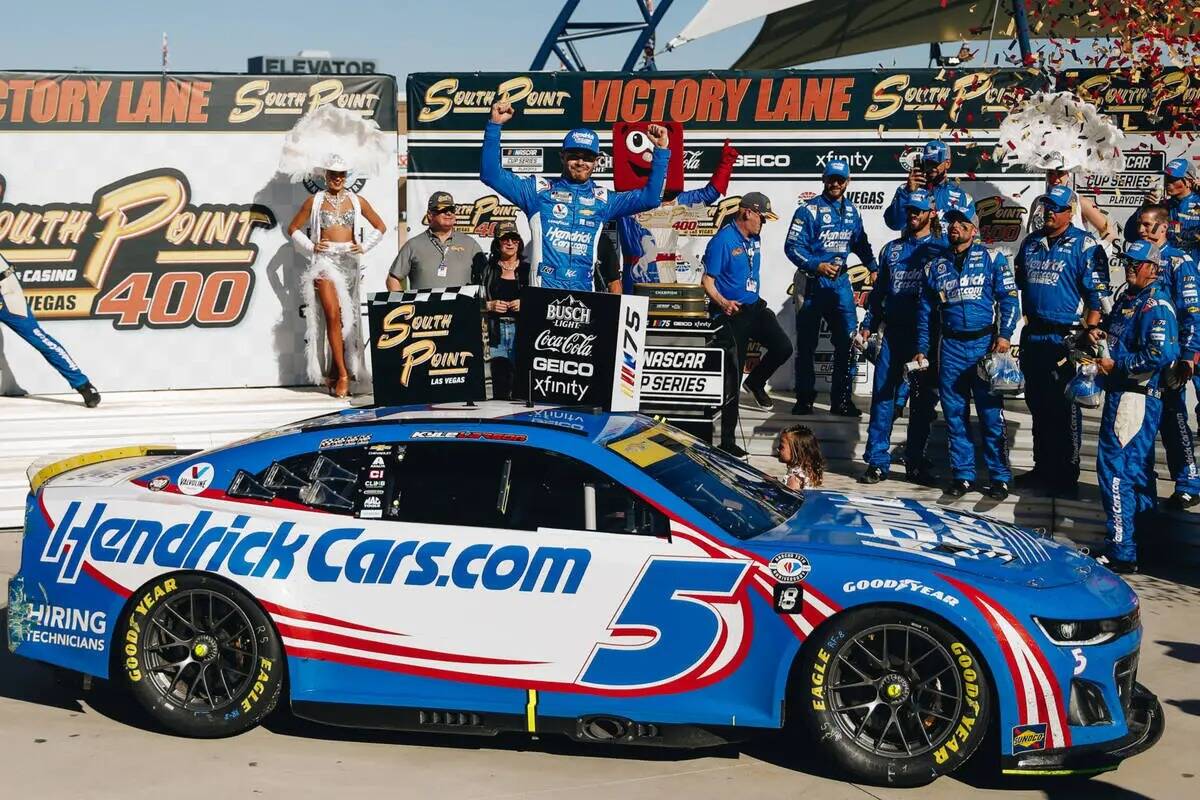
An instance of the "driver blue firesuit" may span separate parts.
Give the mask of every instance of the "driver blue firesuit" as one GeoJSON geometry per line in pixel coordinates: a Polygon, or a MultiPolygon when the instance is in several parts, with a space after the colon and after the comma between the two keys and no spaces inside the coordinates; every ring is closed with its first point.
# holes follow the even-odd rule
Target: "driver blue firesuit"
{"type": "Polygon", "coordinates": [[[1158,432],[1162,407],[1163,370],[1179,355],[1178,328],[1172,300],[1162,284],[1154,279],[1161,257],[1158,247],[1140,239],[1130,244],[1125,251],[1127,287],[1101,325],[1109,350],[1109,358],[1098,362],[1105,373],[1105,400],[1098,444],[1097,473],[1107,524],[1107,550],[1098,560],[1118,573],[1136,572],[1137,555],[1135,528],[1137,518],[1155,506],[1154,442],[1158,432]]]}
{"type": "MultiPolygon", "coordinates": [[[[945,252],[948,243],[943,232],[928,230],[922,235],[913,227],[923,222],[928,229],[930,215],[921,213],[932,211],[931,199],[924,191],[915,191],[908,196],[906,204],[910,217],[910,225],[904,236],[885,245],[880,253],[878,270],[868,298],[867,311],[861,327],[871,334],[882,331],[880,350],[876,359],[868,435],[864,459],[869,466],[859,482],[871,484],[887,478],[891,463],[891,435],[900,391],[905,383],[905,365],[917,352],[917,315],[926,269],[930,262],[945,252]]],[[[911,374],[908,380],[911,386],[910,413],[904,459],[908,478],[920,482],[929,482],[930,476],[925,454],[936,403],[936,366],[931,366],[911,374]]]]}
{"type": "Polygon", "coordinates": [[[842,416],[861,416],[852,401],[850,340],[857,327],[857,311],[847,269],[849,253],[857,255],[869,270],[874,271],[876,262],[858,210],[844,194],[850,178],[849,166],[845,160],[832,160],[827,163],[823,176],[825,191],[798,208],[793,216],[785,242],[785,255],[799,268],[795,296],[798,307],[796,321],[795,387],[797,398],[793,414],[809,414],[816,396],[814,362],[821,320],[829,325],[834,352],[830,406],[831,413],[842,416]],[[834,275],[821,274],[822,265],[833,265],[834,275]]]}
{"type": "MultiPolygon", "coordinates": [[[[577,183],[564,175],[549,179],[538,176],[519,176],[502,167],[500,143],[501,124],[489,121],[485,129],[480,176],[482,182],[519,207],[527,216],[532,230],[530,260],[532,285],[560,289],[591,291],[594,287],[593,273],[597,257],[598,240],[607,221],[653,209],[660,206],[670,152],[668,148],[654,148],[649,179],[644,187],[636,191],[615,192],[600,186],[590,179],[577,183]]],[[[562,144],[564,155],[576,151],[591,155],[593,162],[600,151],[600,137],[591,129],[579,128],[568,132],[562,144]]]]}
{"type": "Polygon", "coordinates": [[[930,262],[917,315],[917,345],[920,354],[928,354],[931,341],[931,323],[935,312],[940,325],[939,394],[946,423],[953,480],[946,494],[957,499],[970,490],[975,477],[975,452],[968,426],[968,403],[972,395],[982,431],[984,459],[992,482],[986,493],[999,501],[1008,496],[1011,474],[1007,456],[1007,438],[1002,399],[992,394],[978,370],[980,361],[992,351],[1006,352],[1020,314],[1015,278],[1005,256],[974,241],[978,219],[955,207],[944,215],[949,225],[949,251],[930,262]]]}

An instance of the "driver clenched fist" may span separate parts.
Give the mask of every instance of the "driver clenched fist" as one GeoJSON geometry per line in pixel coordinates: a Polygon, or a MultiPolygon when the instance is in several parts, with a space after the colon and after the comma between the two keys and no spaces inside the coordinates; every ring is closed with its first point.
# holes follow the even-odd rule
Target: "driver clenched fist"
{"type": "Polygon", "coordinates": [[[515,111],[511,103],[508,100],[502,99],[494,103],[491,107],[491,122],[498,124],[504,124],[514,116],[515,111]]]}
{"type": "Polygon", "coordinates": [[[656,124],[650,124],[647,129],[647,136],[653,143],[655,147],[665,149],[669,147],[669,137],[667,127],[656,124]]]}

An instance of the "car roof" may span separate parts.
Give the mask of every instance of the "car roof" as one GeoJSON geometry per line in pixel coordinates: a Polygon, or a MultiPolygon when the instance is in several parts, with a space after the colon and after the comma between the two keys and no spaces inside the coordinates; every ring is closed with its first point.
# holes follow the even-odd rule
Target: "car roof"
{"type": "Polygon", "coordinates": [[[594,441],[599,438],[611,439],[624,433],[642,429],[653,424],[653,419],[634,412],[608,412],[596,407],[533,404],[517,401],[490,401],[475,402],[348,408],[309,419],[284,428],[307,432],[322,431],[377,424],[494,424],[506,426],[531,426],[575,433],[594,441]]]}

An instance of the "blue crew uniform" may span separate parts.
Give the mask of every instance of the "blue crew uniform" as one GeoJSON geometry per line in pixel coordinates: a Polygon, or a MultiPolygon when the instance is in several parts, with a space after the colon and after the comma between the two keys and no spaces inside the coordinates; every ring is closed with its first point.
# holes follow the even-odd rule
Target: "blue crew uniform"
{"type": "Polygon", "coordinates": [[[973,481],[975,477],[975,452],[968,428],[968,403],[972,395],[982,430],[984,459],[992,481],[1007,483],[1012,479],[1007,456],[1007,440],[1002,399],[990,393],[988,383],[978,375],[978,364],[992,349],[997,330],[1000,338],[1011,339],[1019,316],[1019,303],[1016,284],[1011,268],[1003,254],[991,252],[981,244],[975,243],[961,253],[948,252],[930,262],[917,315],[917,344],[920,352],[928,353],[931,341],[931,322],[936,312],[940,326],[939,393],[948,433],[951,469],[955,480],[973,481]]]}
{"type": "MultiPolygon", "coordinates": [[[[1179,332],[1179,358],[1194,365],[1200,357],[1200,267],[1183,251],[1170,245],[1161,247],[1162,264],[1158,283],[1173,303],[1179,332]]],[[[1194,437],[1190,427],[1186,405],[1186,386],[1173,390],[1164,385],[1162,389],[1162,414],[1160,434],[1166,452],[1168,469],[1174,482],[1177,493],[1200,497],[1200,470],[1196,462],[1194,437]]],[[[1200,390],[1200,379],[1193,379],[1200,390]]]]}
{"type": "Polygon", "coordinates": [[[80,390],[91,383],[63,346],[55,339],[43,330],[35,317],[12,267],[0,255],[0,322],[6,325],[37,350],[50,365],[54,367],[73,389],[80,390]]]}
{"type": "Polygon", "coordinates": [[[834,355],[830,400],[832,409],[847,408],[851,402],[850,338],[857,327],[857,312],[847,268],[848,254],[855,253],[869,270],[874,271],[876,262],[858,210],[845,196],[835,202],[822,194],[800,206],[794,214],[786,237],[785,254],[803,273],[805,286],[803,293],[797,291],[797,303],[802,302],[796,315],[796,334],[795,384],[798,403],[811,403],[816,397],[814,362],[821,320],[825,320],[830,329],[834,355]],[[822,263],[835,263],[841,267],[835,279],[818,275],[817,268],[822,263]]]}
{"type": "MultiPolygon", "coordinates": [[[[719,336],[722,344],[735,358],[725,369],[725,402],[722,409],[720,446],[730,450],[735,444],[734,435],[738,421],[738,391],[749,342],[751,337],[766,348],[766,352],[743,382],[748,389],[765,389],[766,382],[792,354],[792,346],[765,300],[760,297],[761,241],[758,235],[746,237],[734,222],[724,226],[710,239],[704,254],[705,276],[712,279],[716,289],[722,297],[742,304],[740,310],[730,317],[714,307],[716,319],[721,325],[719,336]]],[[[751,193],[743,197],[743,203],[757,194],[751,193]]]]}
{"type": "MultiPolygon", "coordinates": [[[[1168,237],[1169,244],[1185,252],[1196,262],[1200,264],[1200,196],[1195,191],[1191,191],[1180,197],[1167,196],[1161,201],[1168,209],[1170,223],[1168,237]]],[[[1190,171],[1188,159],[1176,158],[1165,164],[1164,177],[1168,183],[1187,179],[1190,171]]],[[[1125,222],[1124,231],[1126,240],[1131,242],[1139,239],[1138,226],[1140,209],[1125,222]]]]}
{"type": "MultiPolygon", "coordinates": [[[[930,262],[946,252],[948,244],[944,237],[930,234],[919,238],[907,237],[891,241],[880,251],[878,271],[870,293],[863,327],[874,333],[882,329],[882,343],[875,367],[868,436],[864,459],[868,465],[877,466],[886,476],[891,464],[891,436],[900,391],[905,384],[903,367],[919,350],[917,340],[917,319],[926,268],[930,262]]],[[[912,380],[908,434],[904,459],[909,472],[922,468],[937,399],[935,386],[937,367],[931,360],[931,365],[912,380]]]]}
{"type": "Polygon", "coordinates": [[[1026,382],[1026,402],[1031,412],[1035,469],[1047,479],[1073,485],[1078,481],[1082,418],[1080,408],[1066,397],[1065,388],[1076,373],[1068,358],[1068,348],[1062,339],[1079,326],[1081,301],[1090,310],[1100,311],[1109,295],[1107,254],[1093,236],[1072,225],[1052,241],[1044,231],[1026,236],[1016,258],[1016,278],[1026,319],[1020,340],[1019,360],[1026,382]]]}
{"type": "Polygon", "coordinates": [[[1104,380],[1106,394],[1098,444],[1097,469],[1101,499],[1106,515],[1108,556],[1125,562],[1136,562],[1135,522],[1138,516],[1154,507],[1156,500],[1154,465],[1154,441],[1159,428],[1162,409],[1162,371],[1179,355],[1178,327],[1171,298],[1160,283],[1153,283],[1140,291],[1130,288],[1119,297],[1114,308],[1102,323],[1115,367],[1104,380]]]}
{"type": "MultiPolygon", "coordinates": [[[[945,213],[952,208],[960,209],[971,218],[977,214],[972,197],[948,178],[935,187],[915,190],[927,192],[932,199],[939,220],[945,228],[945,213]]],[[[892,202],[884,212],[884,222],[891,230],[902,231],[906,225],[906,206],[912,194],[908,189],[906,184],[902,184],[895,192],[892,202]]]]}
{"type": "MultiPolygon", "coordinates": [[[[598,185],[591,179],[578,184],[564,177],[519,176],[502,168],[500,146],[501,125],[489,121],[485,129],[480,174],[481,181],[518,206],[528,217],[531,228],[531,285],[591,292],[599,238],[607,221],[655,208],[660,205],[669,157],[669,148],[655,148],[649,178],[645,186],[637,191],[615,192],[598,185]]],[[[594,132],[578,129],[569,133],[564,141],[564,149],[583,149],[598,152],[598,138],[594,132]]]]}

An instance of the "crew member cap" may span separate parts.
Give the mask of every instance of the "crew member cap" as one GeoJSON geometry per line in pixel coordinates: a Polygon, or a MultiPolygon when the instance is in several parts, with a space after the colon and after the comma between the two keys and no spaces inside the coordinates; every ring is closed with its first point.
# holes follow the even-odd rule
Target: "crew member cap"
{"type": "Polygon", "coordinates": [[[510,220],[504,220],[497,223],[494,234],[494,238],[499,239],[509,236],[514,236],[520,239],[520,234],[518,229],[516,223],[510,220]]]}
{"type": "Polygon", "coordinates": [[[974,212],[957,206],[953,206],[944,213],[944,218],[947,225],[956,220],[961,220],[966,222],[978,228],[978,217],[974,212]]]}
{"type": "Polygon", "coordinates": [[[924,211],[928,211],[932,209],[932,203],[929,194],[924,190],[919,189],[910,193],[904,204],[905,208],[915,208],[924,211]]]}
{"type": "Polygon", "coordinates": [[[742,197],[740,203],[740,207],[747,208],[762,214],[769,220],[775,220],[779,218],[771,210],[771,204],[769,198],[765,195],[759,192],[749,192],[742,197]]]}
{"type": "Polygon", "coordinates": [[[848,180],[850,176],[850,171],[848,163],[844,160],[840,159],[835,159],[827,162],[822,177],[839,176],[848,180]]]}
{"type": "Polygon", "coordinates": [[[1178,158],[1168,162],[1165,168],[1165,175],[1173,179],[1179,179],[1187,176],[1189,169],[1189,165],[1186,159],[1182,158],[1178,158]]]}
{"type": "Polygon", "coordinates": [[[576,128],[568,132],[564,138],[562,146],[563,150],[583,150],[598,155],[600,151],[600,139],[596,132],[587,128],[576,128]]]}
{"type": "Polygon", "coordinates": [[[930,162],[941,163],[947,160],[950,155],[948,146],[943,142],[939,140],[933,140],[925,144],[922,151],[922,162],[930,162]]]}
{"type": "Polygon", "coordinates": [[[1162,258],[1160,248],[1156,245],[1144,240],[1137,240],[1125,246],[1124,257],[1128,262],[1139,263],[1149,262],[1157,265],[1161,265],[1162,258]]]}
{"type": "Polygon", "coordinates": [[[1075,199],[1075,194],[1070,187],[1063,185],[1056,185],[1049,190],[1046,195],[1045,204],[1057,211],[1061,211],[1070,208],[1075,199]]]}
{"type": "Polygon", "coordinates": [[[433,193],[428,202],[428,211],[432,212],[439,211],[446,208],[455,208],[455,201],[450,193],[443,191],[438,191],[433,193]]]}

